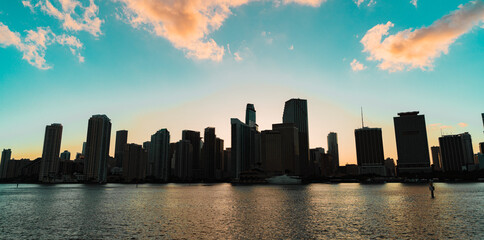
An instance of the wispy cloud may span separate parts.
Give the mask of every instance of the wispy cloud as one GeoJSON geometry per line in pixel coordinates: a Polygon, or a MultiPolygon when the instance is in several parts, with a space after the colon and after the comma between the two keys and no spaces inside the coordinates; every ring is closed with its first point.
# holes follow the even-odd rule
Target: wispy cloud
{"type": "Polygon", "coordinates": [[[365,66],[361,63],[355,59],[353,59],[353,60],[350,64],[351,67],[354,72],[362,71],[362,70],[366,69],[366,66],[365,66]]]}
{"type": "Polygon", "coordinates": [[[292,50],[290,51],[294,50],[294,45],[291,45],[289,48],[289,50],[292,50]]]}
{"type": "Polygon", "coordinates": [[[68,46],[73,55],[77,56],[80,62],[84,62],[84,59],[79,52],[83,45],[76,37],[63,34],[59,35],[54,34],[48,27],[44,28],[40,27],[36,30],[28,30],[26,35],[23,39],[18,32],[11,31],[9,27],[0,22],[0,46],[5,47],[13,46],[23,53],[23,58],[32,65],[40,69],[48,69],[52,67],[46,63],[45,56],[45,52],[48,46],[56,43],[64,46],[68,46]]]}
{"type": "Polygon", "coordinates": [[[455,42],[457,38],[471,30],[476,25],[484,20],[484,4],[482,0],[477,0],[459,6],[458,10],[454,11],[438,20],[428,27],[424,27],[419,29],[408,29],[389,36],[389,29],[395,25],[391,22],[377,25],[368,31],[361,41],[364,47],[363,52],[369,52],[368,60],[380,61],[379,68],[383,70],[394,71],[401,71],[405,69],[419,68],[423,70],[432,69],[435,58],[440,57],[442,53],[447,54],[450,45],[455,42]],[[382,41],[383,36],[388,36],[382,41]]]}
{"type": "Polygon", "coordinates": [[[86,1],[73,0],[58,0],[54,1],[48,0],[24,0],[22,2],[25,7],[29,7],[34,13],[36,8],[38,8],[43,12],[61,21],[64,29],[74,31],[86,31],[95,36],[99,36],[101,33],[101,25],[103,21],[98,16],[98,7],[94,2],[94,0],[89,0],[89,5],[85,6],[83,5],[86,1]]]}
{"type": "MultiPolygon", "coordinates": [[[[125,17],[130,24],[135,27],[139,27],[147,29],[158,36],[165,38],[173,44],[176,48],[184,50],[187,57],[198,59],[204,59],[216,61],[221,61],[225,53],[225,47],[217,44],[209,35],[220,28],[224,22],[232,13],[232,9],[257,0],[179,0],[175,1],[157,0],[114,0],[122,3],[125,17]]],[[[278,2],[284,4],[289,4],[293,3],[315,7],[319,6],[325,0],[283,0],[278,2]]]]}
{"type": "Polygon", "coordinates": [[[240,61],[244,60],[243,59],[240,55],[240,53],[239,52],[235,52],[234,55],[234,59],[239,62],[240,61]]]}
{"type": "Polygon", "coordinates": [[[462,128],[464,128],[468,126],[468,124],[463,122],[457,124],[462,128]]]}
{"type": "Polygon", "coordinates": [[[374,0],[353,0],[355,4],[359,7],[366,1],[366,6],[370,7],[371,6],[375,5],[376,3],[376,1],[374,0]]]}
{"type": "Polygon", "coordinates": [[[410,3],[416,7],[417,7],[417,0],[411,0],[410,3]]]}

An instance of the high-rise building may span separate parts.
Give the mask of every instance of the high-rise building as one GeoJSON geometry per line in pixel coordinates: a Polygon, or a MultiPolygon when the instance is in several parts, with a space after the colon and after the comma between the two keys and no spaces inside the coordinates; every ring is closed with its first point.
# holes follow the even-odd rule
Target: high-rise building
{"type": "Polygon", "coordinates": [[[188,130],[183,130],[182,133],[182,140],[186,140],[189,141],[192,146],[193,150],[192,155],[192,168],[193,178],[196,179],[201,179],[203,174],[202,175],[201,166],[201,143],[200,132],[196,131],[188,130]]]}
{"type": "Polygon", "coordinates": [[[216,152],[216,139],[215,128],[210,127],[206,127],[204,133],[204,143],[202,149],[202,166],[204,174],[204,178],[213,180],[214,178],[215,180],[216,158],[215,154],[216,152]]]}
{"type": "Polygon", "coordinates": [[[66,150],[60,154],[60,159],[70,161],[71,159],[71,153],[68,151],[66,150]]]}
{"type": "Polygon", "coordinates": [[[149,161],[152,166],[153,177],[158,180],[168,181],[170,173],[171,167],[170,145],[170,132],[166,129],[161,129],[151,136],[151,144],[149,156],[149,161]]]}
{"type": "Polygon", "coordinates": [[[303,176],[303,163],[304,162],[300,161],[299,138],[300,135],[294,123],[282,123],[278,124],[272,124],[272,130],[281,133],[281,148],[282,150],[281,159],[283,166],[284,172],[290,175],[294,175],[303,176]]]}
{"type": "Polygon", "coordinates": [[[84,174],[87,181],[103,182],[102,183],[106,182],[107,174],[107,160],[109,156],[110,141],[111,135],[111,120],[105,115],[93,115],[89,120],[88,127],[86,145],[85,149],[85,153],[84,174]]]}
{"type": "Polygon", "coordinates": [[[395,177],[396,175],[396,168],[394,159],[390,158],[388,158],[384,160],[384,164],[386,171],[386,176],[395,177]]]}
{"type": "Polygon", "coordinates": [[[373,128],[363,127],[355,130],[355,139],[356,143],[357,163],[360,170],[360,174],[374,174],[384,176],[386,175],[384,164],[384,155],[383,148],[382,133],[381,128],[373,128]]]}
{"type": "Polygon", "coordinates": [[[480,152],[480,153],[484,154],[484,142],[482,142],[479,144],[480,152]]]}
{"type": "Polygon", "coordinates": [[[55,179],[58,173],[59,163],[59,157],[61,145],[62,133],[63,128],[61,124],[53,124],[46,126],[44,141],[42,157],[39,174],[39,181],[45,182],[49,182],[55,179]]]}
{"type": "Polygon", "coordinates": [[[85,157],[86,151],[86,142],[83,142],[82,149],[82,153],[81,151],[82,155],[84,155],[85,157]]]}
{"type": "Polygon", "coordinates": [[[147,150],[143,149],[141,145],[133,144],[125,144],[123,150],[123,164],[122,162],[123,170],[123,177],[125,182],[142,181],[145,179],[146,173],[146,164],[148,156],[147,150]]]}
{"type": "Polygon", "coordinates": [[[115,152],[116,167],[123,167],[123,159],[124,147],[126,146],[128,138],[128,131],[126,130],[120,130],[116,132],[115,152]]]}
{"type": "Polygon", "coordinates": [[[224,140],[219,138],[216,138],[215,158],[215,178],[219,180],[223,178],[224,167],[224,140]]]}
{"type": "Polygon", "coordinates": [[[442,167],[441,162],[441,158],[440,147],[436,146],[432,146],[431,149],[432,156],[432,160],[434,168],[434,170],[439,171],[443,168],[440,167],[442,167]]]}
{"type": "Polygon", "coordinates": [[[418,111],[413,112],[398,113],[399,117],[394,117],[394,124],[397,147],[397,152],[398,156],[397,167],[399,174],[412,173],[426,173],[431,171],[430,166],[429,148],[428,144],[425,117],[424,115],[419,115],[418,111]]]}
{"type": "Polygon", "coordinates": [[[309,146],[308,123],[308,115],[307,100],[303,99],[291,99],[285,102],[283,117],[283,123],[294,123],[298,130],[299,148],[299,159],[301,166],[301,171],[302,175],[307,175],[309,172],[309,146]]]}
{"type": "Polygon", "coordinates": [[[0,179],[4,179],[8,177],[7,176],[8,166],[11,159],[11,149],[3,149],[1,158],[0,167],[0,179]]]}
{"type": "Polygon", "coordinates": [[[193,174],[193,148],[191,142],[188,140],[181,140],[176,143],[175,160],[175,176],[181,181],[187,181],[192,180],[193,174]]]}
{"type": "Polygon", "coordinates": [[[333,156],[333,167],[332,171],[335,173],[339,166],[339,155],[338,146],[337,133],[333,132],[330,132],[327,137],[328,145],[328,149],[327,153],[333,156]]]}
{"type": "Polygon", "coordinates": [[[261,131],[261,157],[262,169],[266,172],[268,176],[282,175],[286,172],[283,164],[282,151],[283,153],[282,144],[282,135],[279,131],[271,130],[261,131]]]}
{"type": "Polygon", "coordinates": [[[231,160],[232,162],[230,172],[232,173],[230,177],[238,179],[241,172],[251,170],[251,161],[250,157],[251,153],[250,144],[250,127],[239,120],[240,119],[233,118],[231,120],[231,160]]]}
{"type": "Polygon", "coordinates": [[[333,171],[333,166],[332,162],[326,161],[325,156],[325,149],[323,148],[313,148],[315,149],[310,149],[310,161],[314,166],[314,170],[311,175],[315,177],[326,177],[331,175],[333,171]]]}
{"type": "Polygon", "coordinates": [[[245,124],[246,124],[251,127],[255,127],[256,125],[256,111],[254,105],[255,104],[252,104],[248,103],[246,107],[246,119],[245,124]]]}
{"type": "Polygon", "coordinates": [[[484,128],[484,113],[482,113],[481,116],[482,118],[483,126],[484,128]]]}
{"type": "Polygon", "coordinates": [[[443,136],[439,138],[441,157],[442,168],[444,172],[460,172],[466,170],[474,164],[474,156],[471,137],[467,132],[461,134],[453,135],[449,135],[443,136]]]}
{"type": "Polygon", "coordinates": [[[233,163],[231,160],[231,148],[226,148],[223,153],[224,155],[224,159],[223,157],[224,163],[224,171],[223,178],[234,178],[235,175],[236,174],[231,172],[233,163]]]}

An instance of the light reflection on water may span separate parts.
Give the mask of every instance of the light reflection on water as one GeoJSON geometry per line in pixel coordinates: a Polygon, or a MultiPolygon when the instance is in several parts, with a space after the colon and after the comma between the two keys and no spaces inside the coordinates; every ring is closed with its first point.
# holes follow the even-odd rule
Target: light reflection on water
{"type": "Polygon", "coordinates": [[[213,239],[409,239],[484,239],[484,183],[450,184],[436,183],[436,199],[431,199],[427,185],[409,185],[393,183],[377,185],[345,184],[316,184],[297,186],[232,186],[228,184],[203,185],[199,184],[191,185],[170,184],[164,185],[128,185],[110,184],[102,186],[90,185],[20,185],[18,189],[12,184],[0,185],[0,239],[44,239],[67,238],[97,239],[102,238],[143,238],[192,239],[198,238],[213,239]]]}

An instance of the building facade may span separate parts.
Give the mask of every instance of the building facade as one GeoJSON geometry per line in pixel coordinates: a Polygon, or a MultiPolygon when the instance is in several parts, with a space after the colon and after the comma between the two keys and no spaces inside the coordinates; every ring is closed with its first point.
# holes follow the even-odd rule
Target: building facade
{"type": "Polygon", "coordinates": [[[374,174],[382,176],[386,176],[386,171],[384,167],[384,156],[382,134],[381,128],[373,128],[363,127],[355,130],[355,138],[357,158],[357,163],[359,168],[360,174],[374,174]]]}
{"type": "Polygon", "coordinates": [[[11,149],[3,149],[1,157],[0,168],[0,179],[4,179],[7,178],[8,165],[9,165],[11,158],[11,149]]]}
{"type": "Polygon", "coordinates": [[[54,180],[59,172],[59,157],[61,145],[62,136],[62,132],[63,128],[61,124],[53,124],[46,126],[44,141],[42,156],[39,175],[39,181],[44,182],[50,182],[54,180]]]}
{"type": "Polygon", "coordinates": [[[168,181],[170,175],[171,169],[171,165],[170,144],[170,132],[166,129],[161,129],[151,136],[151,143],[149,155],[149,164],[152,169],[152,176],[157,180],[168,181]]]}
{"type": "Polygon", "coordinates": [[[474,156],[471,137],[469,133],[464,133],[460,134],[454,135],[449,135],[443,136],[439,138],[441,157],[442,168],[444,172],[459,172],[466,171],[474,165],[474,156]]]}
{"type": "Polygon", "coordinates": [[[336,171],[338,169],[339,165],[339,153],[338,146],[337,133],[333,132],[330,132],[327,137],[328,146],[328,150],[327,153],[333,156],[333,167],[332,171],[336,171]]]}
{"type": "Polygon", "coordinates": [[[126,130],[120,130],[116,132],[115,152],[115,153],[114,157],[116,161],[116,167],[118,167],[122,168],[123,166],[123,159],[124,149],[127,144],[128,138],[128,131],[126,130]]]}
{"type": "Polygon", "coordinates": [[[285,102],[283,117],[283,123],[294,123],[296,128],[298,129],[299,153],[299,162],[300,167],[298,175],[305,176],[309,174],[309,145],[308,122],[308,113],[307,100],[303,99],[291,99],[285,102]]]}
{"type": "Polygon", "coordinates": [[[93,115],[89,120],[88,127],[87,138],[85,146],[85,155],[84,170],[85,180],[92,182],[99,182],[104,183],[107,179],[107,160],[109,156],[111,129],[112,124],[110,119],[105,115],[93,115]]]}

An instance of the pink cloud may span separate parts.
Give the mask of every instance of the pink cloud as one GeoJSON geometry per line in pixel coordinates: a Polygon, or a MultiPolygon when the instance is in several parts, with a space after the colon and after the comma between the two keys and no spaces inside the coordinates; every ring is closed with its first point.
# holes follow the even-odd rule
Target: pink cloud
{"type": "Polygon", "coordinates": [[[366,69],[366,66],[365,66],[359,62],[355,59],[353,59],[353,60],[350,64],[351,67],[354,72],[362,71],[362,70],[366,69]]]}
{"type": "Polygon", "coordinates": [[[484,21],[484,3],[480,0],[472,1],[464,5],[460,5],[458,10],[454,11],[438,20],[428,27],[424,27],[419,29],[407,29],[390,36],[388,30],[395,25],[390,22],[383,24],[376,25],[367,32],[361,41],[364,47],[363,52],[369,52],[368,60],[380,61],[379,68],[383,70],[394,71],[401,71],[405,69],[419,68],[423,70],[432,69],[434,60],[443,54],[447,54],[450,45],[455,42],[458,37],[468,32],[482,21],[484,21]],[[382,41],[382,37],[389,35],[389,36],[382,41]]]}
{"type": "Polygon", "coordinates": [[[464,128],[468,126],[468,124],[466,123],[460,122],[462,123],[458,123],[459,126],[463,128],[464,128]]]}
{"type": "Polygon", "coordinates": [[[44,12],[53,17],[61,21],[64,29],[75,31],[86,31],[95,36],[99,36],[101,33],[101,25],[103,21],[97,16],[98,12],[98,6],[94,2],[94,0],[89,0],[89,5],[85,6],[78,0],[59,0],[55,1],[57,7],[49,0],[26,0],[22,2],[25,7],[29,7],[33,12],[35,8],[40,8],[44,12]]]}
{"type": "MultiPolygon", "coordinates": [[[[220,28],[224,22],[232,13],[231,9],[235,8],[256,0],[149,0],[114,0],[123,3],[123,11],[125,16],[130,24],[135,27],[141,27],[149,30],[158,36],[165,38],[173,44],[176,48],[184,50],[187,57],[198,59],[204,59],[216,61],[221,61],[225,53],[225,48],[217,44],[209,35],[220,28]]],[[[321,4],[324,0],[283,0],[282,3],[286,4],[293,3],[311,6],[315,7],[321,4]]],[[[280,3],[278,0],[273,1],[280,3]]]]}
{"type": "Polygon", "coordinates": [[[68,47],[75,57],[76,55],[81,63],[85,60],[78,51],[82,47],[82,43],[75,37],[63,34],[59,35],[54,34],[49,28],[37,28],[37,30],[28,30],[26,36],[22,39],[19,33],[11,31],[9,27],[0,22],[0,46],[4,47],[13,46],[23,53],[23,59],[29,62],[31,65],[43,70],[52,68],[46,63],[45,56],[45,52],[48,46],[55,43],[68,47]]]}

